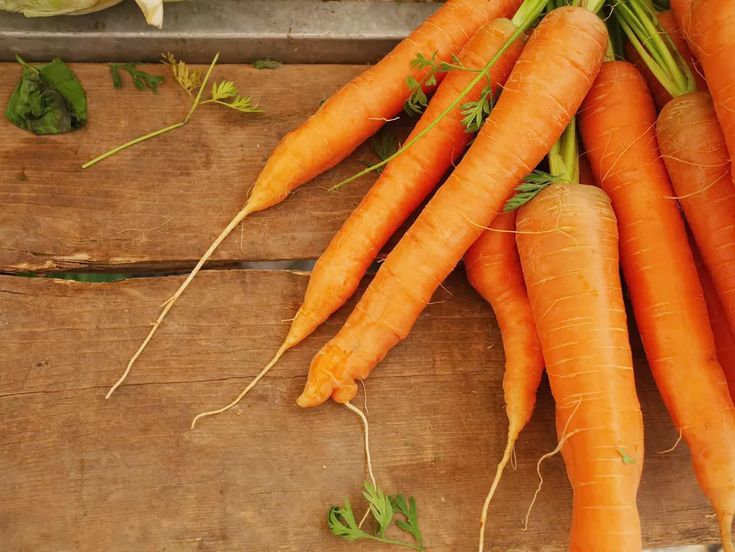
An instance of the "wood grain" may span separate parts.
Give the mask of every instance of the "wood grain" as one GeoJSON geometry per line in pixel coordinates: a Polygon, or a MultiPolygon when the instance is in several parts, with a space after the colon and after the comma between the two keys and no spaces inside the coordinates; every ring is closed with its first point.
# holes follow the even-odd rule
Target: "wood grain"
{"type": "MultiPolygon", "coordinates": [[[[81,170],[81,164],[112,148],[138,136],[181,120],[188,110],[190,99],[161,65],[144,66],[146,71],[168,75],[158,94],[135,90],[126,74],[124,89],[114,91],[106,64],[78,64],[73,66],[87,92],[90,118],[86,128],[60,136],[39,137],[19,129],[0,116],[0,271],[108,270],[138,272],[190,268],[243,203],[252,184],[276,142],[315,111],[319,103],[365,68],[361,66],[324,65],[288,65],[275,70],[256,70],[249,66],[227,65],[215,68],[214,79],[233,79],[243,94],[251,95],[265,113],[247,116],[215,105],[201,106],[187,126],[121,153],[89,169],[81,170]]],[[[369,147],[363,146],[349,159],[299,190],[283,204],[251,217],[215,254],[214,262],[316,258],[376,177],[370,175],[334,193],[325,188],[364,168],[364,162],[377,160],[369,147]]],[[[0,63],[0,98],[8,98],[20,74],[18,64],[0,63]]]]}
{"type": "MultiPolygon", "coordinates": [[[[311,357],[345,318],[344,310],[280,363],[239,408],[188,430],[191,415],[229,400],[273,353],[301,297],[307,278],[294,273],[227,270],[202,273],[190,294],[177,305],[124,386],[108,402],[102,397],[142,338],[160,303],[179,285],[180,277],[134,279],[112,284],[86,284],[37,278],[0,277],[0,419],[0,535],[3,551],[345,551],[390,550],[379,546],[345,543],[328,534],[325,524],[327,508],[348,496],[358,504],[358,488],[365,475],[361,428],[355,415],[332,403],[305,412],[294,405],[311,357]]],[[[475,550],[478,512],[507,431],[501,392],[502,354],[498,330],[487,307],[456,274],[422,315],[410,337],[391,353],[366,383],[376,477],[385,491],[415,494],[429,550],[436,552],[475,550]]],[[[570,492],[560,457],[552,458],[542,468],[546,482],[525,533],[520,524],[537,483],[535,459],[555,446],[552,401],[544,384],[536,414],[517,445],[518,469],[508,471],[490,514],[490,551],[564,551],[569,522],[570,492]]],[[[639,501],[647,547],[714,542],[717,536],[709,507],[696,486],[685,445],[664,456],[656,452],[670,447],[677,438],[644,365],[639,359],[637,370],[646,426],[647,458],[639,501]]]]}

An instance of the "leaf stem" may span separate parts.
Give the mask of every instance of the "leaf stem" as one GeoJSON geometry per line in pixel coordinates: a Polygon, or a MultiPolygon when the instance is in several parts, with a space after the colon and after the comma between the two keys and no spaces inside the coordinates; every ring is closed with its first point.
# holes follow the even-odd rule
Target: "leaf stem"
{"type": "Polygon", "coordinates": [[[674,45],[667,33],[660,24],[655,14],[645,0],[622,0],[615,6],[614,14],[620,25],[634,47],[644,62],[665,89],[674,97],[692,92],[696,89],[696,85],[691,70],[674,45]]]}
{"type": "Polygon", "coordinates": [[[183,123],[187,123],[195,110],[198,106],[201,100],[202,95],[205,88],[213,70],[218,60],[220,54],[221,53],[217,52],[214,57],[206,73],[201,85],[198,90],[197,95],[189,111],[183,122],[183,123]]]}
{"type": "Polygon", "coordinates": [[[420,545],[398,540],[385,537],[381,537],[367,533],[364,533],[364,538],[373,540],[387,544],[396,545],[405,547],[410,548],[419,552],[424,552],[425,548],[420,545]]]}
{"type": "Polygon", "coordinates": [[[444,117],[455,109],[469,92],[488,74],[490,70],[508,49],[533,23],[545,8],[548,0],[525,0],[511,21],[518,27],[498,51],[485,65],[473,79],[443,111],[420,132],[390,156],[378,163],[364,169],[331,187],[329,191],[333,191],[385,165],[405,151],[432,130],[444,117]]]}
{"type": "Polygon", "coordinates": [[[142,142],[184,126],[186,121],[182,121],[139,137],[132,140],[126,143],[116,147],[89,161],[83,164],[82,167],[84,169],[88,168],[97,163],[123,150],[142,142]]]}
{"type": "Polygon", "coordinates": [[[570,183],[579,183],[579,171],[578,152],[576,132],[576,117],[573,117],[559,139],[553,146],[548,156],[549,162],[550,174],[555,177],[559,177],[562,181],[570,183]]]}

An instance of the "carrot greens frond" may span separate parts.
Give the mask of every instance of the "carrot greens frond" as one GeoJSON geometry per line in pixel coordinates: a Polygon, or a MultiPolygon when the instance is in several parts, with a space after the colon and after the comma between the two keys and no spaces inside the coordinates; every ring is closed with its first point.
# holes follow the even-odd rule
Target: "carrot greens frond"
{"type": "Polygon", "coordinates": [[[530,201],[545,188],[553,183],[566,182],[560,177],[538,170],[533,170],[515,189],[515,193],[506,203],[503,209],[504,212],[509,212],[519,208],[530,201]]]}
{"type": "Polygon", "coordinates": [[[460,108],[461,112],[464,117],[461,122],[465,127],[467,132],[472,133],[478,132],[487,117],[490,113],[494,104],[494,100],[492,91],[492,87],[489,85],[482,90],[479,98],[475,101],[464,103],[460,108]]]}
{"type": "MultiPolygon", "coordinates": [[[[175,79],[193,100],[185,118],[181,121],[141,136],[114,148],[83,164],[81,168],[85,169],[117,153],[135,145],[179,128],[185,125],[199,106],[206,104],[217,104],[242,113],[255,113],[263,111],[257,106],[253,104],[252,97],[241,96],[234,82],[225,80],[213,83],[210,97],[203,100],[202,96],[219,57],[219,52],[215,55],[204,76],[197,70],[191,69],[185,62],[178,60],[169,52],[162,55],[165,64],[169,66],[175,79]]],[[[116,68],[111,67],[113,78],[113,84],[117,86],[120,76],[116,68]]],[[[139,87],[135,80],[136,76],[132,73],[134,84],[139,87]]],[[[158,86],[158,80],[152,89],[158,86]]],[[[125,66],[120,67],[130,72],[125,66]]],[[[164,77],[155,77],[162,80],[164,77]]],[[[153,76],[145,74],[148,78],[153,76]]]]}
{"type": "Polygon", "coordinates": [[[159,85],[164,81],[164,77],[160,75],[153,75],[144,71],[137,69],[139,62],[129,62],[125,63],[110,63],[109,66],[114,88],[119,89],[123,86],[121,70],[126,71],[130,76],[135,87],[139,90],[143,90],[148,89],[155,93],[159,85]]]}
{"type": "Polygon", "coordinates": [[[332,506],[328,512],[327,523],[332,534],[350,541],[365,540],[371,540],[412,549],[418,552],[425,552],[422,535],[418,525],[417,512],[415,501],[411,496],[407,502],[403,495],[388,496],[367,480],[363,488],[363,496],[368,502],[370,513],[378,525],[378,530],[374,533],[367,532],[361,528],[362,523],[358,524],[349,500],[345,499],[344,506],[332,506]],[[393,524],[413,538],[415,542],[393,539],[385,536],[386,532],[393,524]],[[394,520],[396,511],[403,515],[405,520],[398,519],[394,520]]]}
{"type": "Polygon", "coordinates": [[[428,99],[424,91],[424,87],[429,87],[437,84],[436,74],[442,72],[441,65],[436,59],[437,53],[436,50],[429,58],[419,51],[415,58],[411,60],[410,65],[414,69],[426,72],[425,76],[420,80],[412,75],[408,75],[405,80],[406,85],[411,93],[404,106],[404,110],[410,115],[420,115],[428,104],[428,99]]]}

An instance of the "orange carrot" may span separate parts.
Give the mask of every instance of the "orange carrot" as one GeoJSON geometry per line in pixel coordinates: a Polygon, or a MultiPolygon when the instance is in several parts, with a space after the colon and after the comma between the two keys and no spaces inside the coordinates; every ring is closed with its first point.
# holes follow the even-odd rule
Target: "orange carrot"
{"type": "MultiPolygon", "coordinates": [[[[401,110],[410,93],[405,80],[409,75],[421,83],[428,69],[411,67],[411,61],[420,53],[430,58],[435,52],[437,61],[449,61],[481,26],[492,19],[511,15],[520,4],[520,0],[449,0],[433,15],[397,46],[378,63],[348,83],[323,104],[319,110],[303,124],[286,135],[272,153],[257,179],[245,204],[215,239],[183,283],[163,305],[161,312],[144,341],[131,358],[123,374],[107,393],[107,399],[124,380],[169,311],[202,267],[228,235],[249,215],[280,203],[295,189],[337,164],[401,110]]],[[[442,79],[443,74],[436,74],[436,80],[442,79]]]]}
{"type": "Polygon", "coordinates": [[[305,389],[297,402],[302,407],[319,405],[331,396],[338,402],[348,402],[358,390],[354,379],[364,379],[389,350],[406,336],[436,289],[499,211],[517,183],[537,165],[559,137],[587,93],[602,62],[607,42],[606,28],[598,16],[583,8],[565,7],[551,11],[536,28],[509,77],[499,100],[464,158],[386,259],[343,328],[317,355],[311,365],[305,389]]]}
{"type": "Polygon", "coordinates": [[[658,148],[654,131],[656,116],[652,99],[642,76],[632,65],[625,62],[609,62],[604,65],[579,114],[581,133],[596,180],[609,195],[618,219],[622,267],[629,290],[638,327],[656,384],[677,428],[689,446],[695,471],[701,487],[712,502],[719,517],[724,546],[731,552],[731,527],[735,506],[735,422],[735,411],[721,367],[717,361],[714,343],[701,288],[681,216],[658,148]]]}
{"type": "Polygon", "coordinates": [[[544,366],[544,362],[526,290],[515,241],[515,211],[497,216],[488,229],[473,244],[464,256],[464,264],[469,282],[492,306],[501,334],[505,356],[505,366],[503,386],[507,417],[509,422],[507,444],[500,462],[490,491],[485,501],[481,518],[481,534],[479,551],[483,551],[484,530],[488,507],[520,433],[531,418],[536,400],[536,394],[544,366]]]}
{"type": "MultiPolygon", "coordinates": [[[[462,110],[458,107],[452,111],[412,147],[389,163],[371,189],[334,237],[313,268],[303,302],[291,324],[288,334],[275,356],[247,387],[227,406],[197,415],[193,424],[201,417],[222,412],[237,404],[274,365],[286,351],[301,342],[348,300],[357,288],[366,271],[392,235],[429,194],[464,150],[473,135],[464,124],[462,110]]],[[[437,90],[426,110],[407,140],[412,139],[427,128],[472,81],[479,70],[494,56],[517,29],[509,19],[496,19],[481,28],[462,50],[458,61],[465,69],[451,70],[437,90]]],[[[516,40],[488,73],[492,91],[490,100],[507,78],[523,47],[524,40],[516,40]]],[[[466,97],[468,102],[478,100],[488,82],[483,80],[466,97]]]]}
{"type": "Polygon", "coordinates": [[[735,402],[735,339],[730,329],[721,303],[713,282],[698,251],[693,247],[694,257],[702,286],[706,303],[717,352],[717,357],[722,367],[727,380],[731,397],[735,402]]]}
{"type": "MultiPolygon", "coordinates": [[[[690,51],[679,27],[671,11],[665,11],[656,15],[661,26],[666,32],[673,45],[687,64],[692,72],[698,89],[706,91],[706,84],[694,57],[690,51]]],[[[632,62],[645,78],[653,97],[656,106],[659,111],[672,99],[671,95],[653,74],[636,50],[632,43],[626,42],[625,49],[626,57],[632,62]]]]}
{"type": "Polygon", "coordinates": [[[559,445],[573,490],[572,521],[569,550],[583,552],[632,552],[641,550],[641,532],[636,500],[644,456],[643,423],[636,391],[618,263],[618,229],[609,198],[600,188],[578,184],[552,184],[519,210],[516,239],[525,280],[556,406],[556,422],[559,445]]]}
{"type": "Polygon", "coordinates": [[[731,162],[735,164],[735,81],[733,77],[735,73],[735,3],[731,0],[693,0],[689,7],[689,11],[682,19],[690,21],[686,34],[702,66],[709,90],[713,99],[714,108],[721,126],[731,158],[731,162]]]}
{"type": "Polygon", "coordinates": [[[705,92],[695,92],[676,97],[663,108],[657,122],[656,132],[662,155],[674,189],[718,293],[731,332],[735,332],[735,187],[732,183],[731,166],[723,135],[714,112],[710,96],[705,92]]]}

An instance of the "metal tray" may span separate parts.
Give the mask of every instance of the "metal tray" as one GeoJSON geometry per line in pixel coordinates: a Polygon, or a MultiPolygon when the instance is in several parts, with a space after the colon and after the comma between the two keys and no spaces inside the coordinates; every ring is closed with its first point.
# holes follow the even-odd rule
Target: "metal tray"
{"type": "Polygon", "coordinates": [[[165,5],[164,25],[161,30],[148,26],[134,2],[129,0],[115,7],[89,15],[42,18],[27,18],[20,14],[0,12],[0,60],[12,60],[17,52],[30,60],[41,60],[59,56],[68,61],[156,61],[162,52],[169,50],[191,63],[209,63],[214,52],[219,51],[223,62],[247,62],[266,57],[290,63],[369,63],[377,60],[441,5],[431,2],[289,0],[189,0],[165,5]]]}

